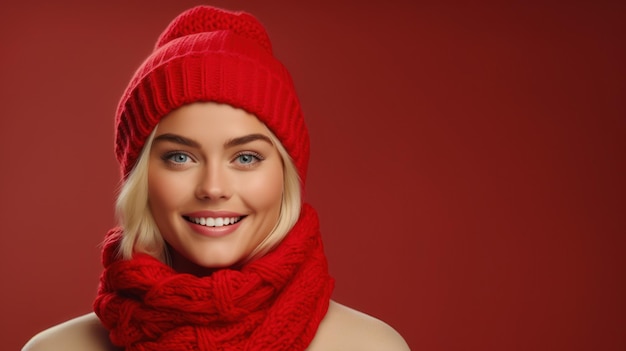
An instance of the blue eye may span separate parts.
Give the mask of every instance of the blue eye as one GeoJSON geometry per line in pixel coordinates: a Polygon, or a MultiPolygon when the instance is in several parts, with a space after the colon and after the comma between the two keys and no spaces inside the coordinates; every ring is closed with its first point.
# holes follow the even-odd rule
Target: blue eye
{"type": "Polygon", "coordinates": [[[167,156],[167,160],[179,164],[189,161],[189,156],[185,154],[181,153],[175,153],[167,156]]]}
{"type": "Polygon", "coordinates": [[[237,157],[237,161],[242,164],[250,164],[258,160],[259,159],[255,156],[250,154],[242,154],[237,157]]]}
{"type": "Polygon", "coordinates": [[[259,162],[263,160],[263,157],[255,153],[245,152],[247,153],[242,153],[236,156],[234,160],[234,162],[235,162],[242,166],[249,167],[253,166],[259,162]]]}

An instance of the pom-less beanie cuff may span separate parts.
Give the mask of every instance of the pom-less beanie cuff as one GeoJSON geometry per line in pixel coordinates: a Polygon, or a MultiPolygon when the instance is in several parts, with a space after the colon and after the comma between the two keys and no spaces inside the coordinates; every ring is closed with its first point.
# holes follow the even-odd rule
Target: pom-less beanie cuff
{"type": "Polygon", "coordinates": [[[116,118],[116,139],[115,150],[124,178],[130,173],[149,135],[161,119],[175,109],[192,102],[209,101],[227,104],[245,110],[258,118],[275,134],[292,158],[303,184],[305,180],[309,155],[309,136],[296,92],[290,74],[272,54],[269,39],[262,26],[250,15],[243,13],[234,13],[202,5],[187,11],[177,17],[161,36],[155,50],[138,69],[119,103],[116,118]],[[212,20],[218,23],[205,23],[212,20]]]}

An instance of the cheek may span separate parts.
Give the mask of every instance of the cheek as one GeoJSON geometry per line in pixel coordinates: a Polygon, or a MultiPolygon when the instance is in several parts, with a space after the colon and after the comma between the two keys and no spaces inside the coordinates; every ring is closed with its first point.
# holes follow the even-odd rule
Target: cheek
{"type": "Polygon", "coordinates": [[[283,177],[282,164],[279,164],[267,169],[268,170],[257,175],[248,181],[243,183],[244,188],[243,190],[252,204],[259,209],[263,209],[268,211],[273,210],[278,211],[282,202],[283,184],[283,177]]]}
{"type": "Polygon", "coordinates": [[[150,171],[148,177],[148,202],[153,213],[157,212],[158,213],[170,209],[176,208],[178,203],[181,201],[180,196],[182,193],[182,189],[180,189],[181,182],[176,182],[170,177],[168,177],[157,171],[150,171]]]}

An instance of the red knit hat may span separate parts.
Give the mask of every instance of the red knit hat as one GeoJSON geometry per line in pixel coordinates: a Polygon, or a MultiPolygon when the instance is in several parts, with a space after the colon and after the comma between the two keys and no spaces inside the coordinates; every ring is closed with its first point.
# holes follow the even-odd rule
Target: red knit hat
{"type": "Polygon", "coordinates": [[[117,110],[115,152],[125,179],[133,167],[147,138],[160,120],[170,112],[186,104],[201,101],[210,101],[224,103],[245,110],[260,119],[279,139],[293,160],[304,185],[309,156],[309,137],[299,101],[289,72],[273,55],[270,40],[263,26],[252,15],[242,12],[232,12],[207,6],[198,6],[184,12],[174,19],[160,36],[153,52],[138,69],[122,97],[117,110]]]}

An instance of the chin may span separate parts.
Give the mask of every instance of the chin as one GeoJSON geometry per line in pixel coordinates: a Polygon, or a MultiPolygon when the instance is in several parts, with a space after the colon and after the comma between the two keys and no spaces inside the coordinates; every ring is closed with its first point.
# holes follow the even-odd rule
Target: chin
{"type": "Polygon", "coordinates": [[[248,255],[240,255],[232,253],[222,253],[217,253],[205,254],[201,256],[191,257],[184,257],[181,255],[174,254],[173,257],[172,265],[175,270],[181,273],[190,273],[199,276],[201,276],[210,274],[216,270],[227,268],[232,268],[236,269],[246,261],[248,255]]]}
{"type": "Polygon", "coordinates": [[[210,260],[204,260],[197,263],[199,267],[209,270],[213,270],[226,268],[235,267],[239,265],[244,260],[240,258],[215,258],[210,260]]]}

